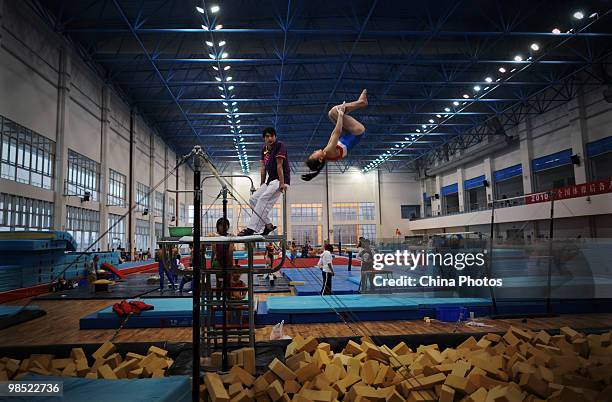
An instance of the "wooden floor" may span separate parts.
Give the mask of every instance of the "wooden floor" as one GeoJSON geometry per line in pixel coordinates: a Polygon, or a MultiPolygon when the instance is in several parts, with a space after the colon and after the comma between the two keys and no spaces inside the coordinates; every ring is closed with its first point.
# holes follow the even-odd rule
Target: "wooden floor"
{"type": "MultiPolygon", "coordinates": [[[[285,334],[291,336],[299,334],[303,336],[330,336],[377,335],[420,334],[427,333],[504,331],[511,325],[535,330],[560,328],[567,325],[576,329],[587,328],[612,328],[612,314],[590,314],[588,315],[564,315],[552,318],[529,319],[524,322],[520,319],[495,320],[483,319],[478,321],[489,326],[485,327],[458,326],[435,321],[429,324],[422,321],[374,321],[351,324],[352,329],[343,323],[285,324],[285,334]]],[[[0,331],[0,346],[43,344],[80,343],[99,343],[112,339],[116,330],[79,330],[79,318],[113,304],[116,300],[94,300],[54,301],[38,300],[33,303],[48,312],[46,316],[0,331]]],[[[114,342],[151,342],[156,341],[191,342],[191,328],[152,328],[150,329],[124,329],[114,338],[114,342]]],[[[269,339],[271,325],[257,329],[256,336],[257,341],[269,339]]],[[[267,299],[267,294],[257,294],[260,300],[267,299]]],[[[28,300],[21,300],[13,304],[23,304],[28,300]]]]}

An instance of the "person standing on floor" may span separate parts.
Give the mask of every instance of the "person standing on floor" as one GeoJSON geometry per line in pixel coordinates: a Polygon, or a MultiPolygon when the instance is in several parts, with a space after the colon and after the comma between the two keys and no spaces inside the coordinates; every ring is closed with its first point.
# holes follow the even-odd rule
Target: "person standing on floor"
{"type": "Polygon", "coordinates": [[[165,249],[159,248],[155,254],[155,260],[158,264],[158,268],[160,280],[160,291],[163,292],[164,290],[164,275],[168,278],[171,288],[174,289],[175,285],[174,276],[170,267],[167,260],[166,255],[165,249]]]}
{"type": "Polygon", "coordinates": [[[323,285],[322,283],[321,295],[332,295],[332,277],[334,276],[333,263],[333,257],[330,251],[327,248],[322,254],[317,265],[322,271],[323,285]]]}
{"type": "Polygon", "coordinates": [[[253,212],[249,224],[242,231],[238,233],[238,236],[248,236],[257,233],[264,235],[268,235],[277,228],[271,221],[270,213],[279,196],[286,191],[290,184],[290,172],[289,163],[286,146],[283,142],[277,140],[275,128],[269,127],[263,130],[263,136],[265,143],[262,148],[261,159],[261,187],[251,195],[250,202],[253,212]]]}

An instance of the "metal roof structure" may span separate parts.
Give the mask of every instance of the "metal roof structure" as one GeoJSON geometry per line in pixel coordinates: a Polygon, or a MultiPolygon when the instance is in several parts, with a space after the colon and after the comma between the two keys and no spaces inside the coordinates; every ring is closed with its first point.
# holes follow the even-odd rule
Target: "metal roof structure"
{"type": "Polygon", "coordinates": [[[542,113],[571,99],[582,88],[610,84],[609,68],[612,49],[612,7],[608,1],[443,0],[419,1],[351,0],[326,1],[216,0],[43,0],[32,5],[58,31],[68,36],[79,48],[84,58],[125,96],[178,152],[187,153],[196,143],[201,145],[220,169],[235,168],[238,162],[245,172],[259,160],[262,127],[273,126],[289,149],[293,168],[298,168],[309,153],[325,144],[333,127],[327,116],[330,106],[357,98],[363,87],[369,90],[369,108],[354,115],[367,127],[367,136],[348,158],[335,166],[342,172],[353,165],[367,171],[381,167],[389,170],[414,169],[456,149],[465,148],[490,136],[500,136],[526,116],[542,113]]]}

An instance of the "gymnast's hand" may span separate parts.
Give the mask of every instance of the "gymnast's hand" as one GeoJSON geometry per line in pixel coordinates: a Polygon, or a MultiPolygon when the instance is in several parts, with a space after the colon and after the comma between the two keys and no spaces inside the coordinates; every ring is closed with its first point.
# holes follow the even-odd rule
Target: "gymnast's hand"
{"type": "Polygon", "coordinates": [[[339,117],[342,117],[344,115],[346,106],[344,101],[342,105],[338,105],[337,108],[338,113],[339,117]]]}
{"type": "Polygon", "coordinates": [[[279,183],[279,192],[284,193],[288,186],[287,185],[283,183],[279,183]]]}

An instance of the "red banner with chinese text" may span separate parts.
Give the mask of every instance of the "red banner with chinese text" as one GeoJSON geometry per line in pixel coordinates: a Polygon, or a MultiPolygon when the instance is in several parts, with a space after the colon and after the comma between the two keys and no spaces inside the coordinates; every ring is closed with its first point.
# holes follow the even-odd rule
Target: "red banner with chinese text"
{"type": "Polygon", "coordinates": [[[612,178],[609,179],[602,180],[559,188],[545,192],[531,194],[526,196],[526,204],[532,204],[550,201],[552,195],[556,201],[566,199],[581,197],[607,193],[612,193],[612,178]]]}

